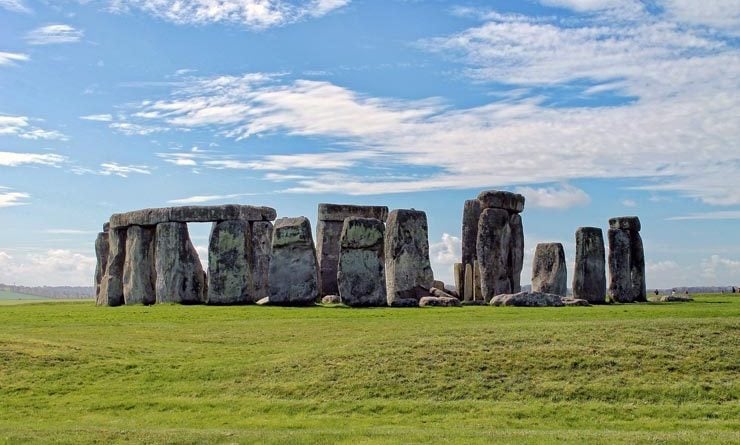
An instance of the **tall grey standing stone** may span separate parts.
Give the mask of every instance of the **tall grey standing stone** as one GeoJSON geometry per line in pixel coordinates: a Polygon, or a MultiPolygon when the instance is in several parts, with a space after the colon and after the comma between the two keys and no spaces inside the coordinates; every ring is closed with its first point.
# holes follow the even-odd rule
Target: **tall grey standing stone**
{"type": "Polygon", "coordinates": [[[603,233],[600,228],[590,227],[579,227],[576,232],[576,244],[575,267],[573,278],[573,298],[585,300],[592,304],[606,304],[606,285],[605,252],[603,233]]]}
{"type": "Polygon", "coordinates": [[[463,208],[462,229],[462,265],[473,264],[477,258],[477,252],[476,248],[478,227],[478,223],[481,212],[480,200],[475,199],[473,200],[466,200],[463,208]]]}
{"type": "Polygon", "coordinates": [[[641,302],[647,301],[646,294],[644,249],[640,234],[641,224],[639,218],[635,216],[611,218],[609,222],[610,228],[608,233],[609,241],[609,270],[610,274],[609,289],[609,294],[613,301],[622,303],[641,302]]]}
{"type": "Polygon", "coordinates": [[[252,274],[252,279],[250,291],[250,295],[255,302],[267,297],[269,293],[269,271],[271,255],[271,247],[273,228],[273,224],[268,221],[257,221],[252,223],[251,232],[252,237],[251,248],[252,249],[250,270],[252,274]]]}
{"type": "Polygon", "coordinates": [[[517,293],[521,291],[521,273],[523,268],[524,250],[524,232],[521,215],[517,213],[510,214],[511,241],[510,250],[510,257],[509,261],[511,270],[511,293],[517,293]]]}
{"type": "Polygon", "coordinates": [[[281,218],[277,220],[274,226],[272,241],[272,255],[269,267],[269,301],[271,305],[311,305],[315,303],[318,297],[318,265],[309,220],[303,216],[295,218],[281,218]]]}
{"type": "Polygon", "coordinates": [[[106,272],[109,252],[109,236],[107,230],[98,234],[95,243],[96,261],[97,259],[95,274],[95,289],[96,301],[99,304],[102,283],[106,272]]]}
{"type": "Polygon", "coordinates": [[[563,297],[567,296],[567,269],[565,255],[563,247],[561,243],[539,243],[536,247],[533,263],[532,280],[532,292],[536,292],[559,295],[563,297]]]}
{"type": "Polygon", "coordinates": [[[634,301],[639,302],[647,302],[647,295],[645,271],[645,262],[643,242],[639,232],[635,231],[631,233],[631,278],[634,301]]]}
{"type": "Polygon", "coordinates": [[[395,301],[405,299],[420,299],[419,289],[428,289],[432,287],[434,279],[429,257],[428,228],[426,215],[423,211],[400,209],[391,211],[387,220],[385,236],[385,250],[387,298],[388,304],[393,306],[395,301]]]}
{"type": "Polygon", "coordinates": [[[384,222],[388,215],[388,208],[384,206],[363,206],[343,204],[335,204],[321,203],[318,207],[318,214],[316,247],[319,266],[320,288],[320,295],[338,294],[337,276],[340,246],[340,238],[343,227],[344,220],[349,217],[373,218],[384,222]]]}
{"type": "Polygon", "coordinates": [[[456,290],[459,296],[463,297],[465,290],[464,291],[465,285],[465,280],[464,263],[455,263],[453,266],[453,276],[456,290]]]}
{"type": "Polygon", "coordinates": [[[156,230],[155,266],[156,274],[156,281],[155,290],[157,303],[199,304],[205,301],[206,282],[204,272],[196,251],[190,239],[186,223],[172,222],[158,224],[156,230]]]}
{"type": "Polygon", "coordinates": [[[511,293],[511,271],[509,264],[511,241],[511,229],[509,223],[509,214],[506,210],[495,208],[486,208],[482,213],[479,222],[478,230],[477,253],[480,270],[480,276],[482,296],[488,303],[495,295],[511,293]]]}
{"type": "Polygon", "coordinates": [[[244,304],[253,302],[253,298],[249,293],[250,289],[251,275],[248,258],[250,251],[251,234],[249,222],[242,220],[231,220],[213,223],[209,240],[207,304],[219,305],[234,304],[244,304]]]}
{"type": "Polygon", "coordinates": [[[124,304],[123,285],[123,274],[125,258],[127,228],[109,229],[109,251],[106,272],[102,282],[100,295],[96,303],[99,305],[112,306],[119,306],[124,304]]]}
{"type": "Polygon", "coordinates": [[[387,305],[385,282],[384,239],[385,226],[382,221],[376,219],[351,217],[344,220],[341,236],[341,245],[339,259],[337,279],[340,298],[343,303],[350,306],[383,306],[387,305]]]}
{"type": "Polygon", "coordinates": [[[156,303],[155,286],[155,226],[131,226],[127,228],[126,245],[126,251],[123,275],[123,292],[125,304],[152,304],[156,303]]]}

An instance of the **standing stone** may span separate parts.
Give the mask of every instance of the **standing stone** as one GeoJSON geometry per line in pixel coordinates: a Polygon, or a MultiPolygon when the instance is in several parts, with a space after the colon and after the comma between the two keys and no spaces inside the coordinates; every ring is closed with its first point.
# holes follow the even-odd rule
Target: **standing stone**
{"type": "Polygon", "coordinates": [[[385,237],[385,248],[387,299],[389,305],[393,305],[395,300],[408,299],[418,299],[424,295],[419,295],[418,288],[429,289],[432,285],[434,279],[429,257],[428,228],[426,214],[422,211],[401,209],[392,211],[388,216],[385,237]]]}
{"type": "Polygon", "coordinates": [[[372,218],[385,222],[388,215],[388,208],[384,206],[362,206],[342,204],[333,204],[321,203],[318,207],[317,238],[317,257],[319,265],[320,287],[320,295],[338,294],[337,276],[340,246],[340,238],[343,227],[344,220],[349,217],[372,218]]]}
{"type": "Polygon", "coordinates": [[[252,224],[251,230],[252,238],[251,247],[252,251],[250,259],[251,263],[250,268],[252,276],[250,295],[255,302],[267,297],[269,293],[269,271],[271,255],[271,245],[273,226],[271,222],[267,221],[257,221],[252,224]]]}
{"type": "Polygon", "coordinates": [[[464,292],[463,296],[465,301],[473,301],[475,297],[474,292],[475,291],[474,278],[473,266],[470,264],[465,264],[465,279],[464,292]]]}
{"type": "Polygon", "coordinates": [[[463,263],[455,263],[453,267],[453,271],[455,286],[459,296],[464,296],[465,292],[465,271],[463,263]]]}
{"type": "Polygon", "coordinates": [[[581,227],[576,230],[576,244],[575,267],[573,278],[573,298],[585,300],[592,304],[606,304],[605,248],[602,229],[593,227],[581,227]]]}
{"type": "Polygon", "coordinates": [[[511,271],[509,264],[511,241],[511,229],[509,223],[509,214],[506,210],[494,208],[486,208],[482,213],[479,222],[478,230],[477,253],[480,269],[482,295],[487,302],[498,294],[511,294],[511,271]]]}
{"type": "Polygon", "coordinates": [[[272,243],[272,255],[269,267],[269,301],[271,305],[311,305],[316,303],[319,294],[318,289],[318,265],[309,220],[303,216],[295,218],[281,218],[276,221],[273,232],[272,243]]]}
{"type": "Polygon", "coordinates": [[[337,279],[340,297],[343,303],[349,306],[383,306],[387,305],[385,282],[384,237],[385,227],[382,221],[376,219],[351,217],[344,220],[341,236],[341,244],[338,267],[337,279]]]}
{"type": "Polygon", "coordinates": [[[125,258],[127,228],[109,229],[109,252],[106,271],[101,287],[101,291],[97,303],[98,305],[117,306],[124,304],[123,285],[123,273],[125,258]]]}
{"type": "Polygon", "coordinates": [[[206,303],[215,305],[234,304],[244,304],[253,302],[253,298],[250,294],[251,272],[248,260],[250,250],[251,235],[249,222],[242,220],[231,220],[213,223],[209,241],[208,274],[207,278],[208,286],[206,303]]]}
{"type": "Polygon", "coordinates": [[[511,240],[510,251],[510,257],[509,261],[511,269],[511,293],[517,293],[521,291],[521,273],[523,268],[524,250],[524,233],[521,215],[515,213],[510,215],[511,240]]]}
{"type": "Polygon", "coordinates": [[[470,264],[472,265],[477,258],[477,252],[476,248],[478,227],[478,223],[481,212],[480,200],[475,199],[465,201],[463,212],[462,227],[462,263],[465,265],[470,264]]]}
{"type": "Polygon", "coordinates": [[[609,273],[610,277],[609,286],[609,296],[613,301],[621,303],[632,303],[634,298],[632,291],[631,270],[631,254],[630,237],[629,232],[618,229],[608,229],[609,249],[609,273]]]}
{"type": "Polygon", "coordinates": [[[532,280],[532,292],[535,292],[559,295],[563,297],[567,296],[567,273],[565,255],[563,247],[561,243],[539,243],[536,247],[533,263],[532,280]]]}
{"type": "Polygon", "coordinates": [[[96,239],[95,244],[96,259],[97,259],[95,274],[95,288],[96,302],[99,302],[103,279],[106,273],[109,251],[109,236],[107,230],[99,233],[96,239]]]}
{"type": "Polygon", "coordinates": [[[473,265],[473,300],[484,300],[483,293],[482,294],[481,275],[480,263],[477,259],[473,265]]]}
{"type": "Polygon", "coordinates": [[[635,302],[647,302],[647,294],[645,272],[645,261],[643,243],[639,232],[634,231],[630,233],[631,241],[631,249],[630,253],[631,259],[631,282],[635,302]]]}
{"type": "Polygon", "coordinates": [[[204,302],[206,282],[204,272],[196,251],[190,239],[186,223],[172,222],[158,224],[156,230],[155,266],[156,274],[156,283],[155,287],[157,303],[199,304],[204,302]]]}
{"type": "Polygon", "coordinates": [[[123,275],[123,293],[125,304],[152,304],[156,303],[155,286],[155,226],[131,226],[127,228],[126,243],[126,251],[123,275]]]}

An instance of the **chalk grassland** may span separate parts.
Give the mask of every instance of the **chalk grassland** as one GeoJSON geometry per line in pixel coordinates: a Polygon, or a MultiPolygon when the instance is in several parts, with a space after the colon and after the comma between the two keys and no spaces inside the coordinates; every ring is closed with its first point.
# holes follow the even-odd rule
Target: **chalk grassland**
{"type": "Polygon", "coordinates": [[[500,443],[532,444],[565,442],[612,444],[667,443],[740,443],[740,297],[708,295],[692,303],[534,309],[475,307],[440,309],[376,309],[172,306],[96,308],[90,303],[55,303],[0,307],[0,443],[180,443],[184,444],[277,443],[307,444],[322,443],[500,443]]]}

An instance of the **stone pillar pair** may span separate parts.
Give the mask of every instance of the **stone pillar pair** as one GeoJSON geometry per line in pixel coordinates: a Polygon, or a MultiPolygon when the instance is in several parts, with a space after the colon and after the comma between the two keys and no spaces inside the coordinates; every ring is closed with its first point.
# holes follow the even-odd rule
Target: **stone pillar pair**
{"type": "Polygon", "coordinates": [[[608,232],[609,244],[609,295],[612,301],[620,303],[643,302],[647,301],[645,274],[645,261],[643,243],[639,233],[641,226],[639,218],[635,216],[611,218],[609,222],[610,227],[608,232]]]}

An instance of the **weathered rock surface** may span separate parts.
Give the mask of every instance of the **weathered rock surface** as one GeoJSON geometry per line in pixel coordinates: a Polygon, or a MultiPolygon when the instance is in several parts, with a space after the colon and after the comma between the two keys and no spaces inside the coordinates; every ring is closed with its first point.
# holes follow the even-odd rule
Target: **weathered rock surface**
{"type": "Polygon", "coordinates": [[[388,213],[388,208],[384,206],[363,206],[340,204],[331,204],[323,203],[318,205],[317,242],[317,256],[319,265],[320,295],[333,294],[339,293],[337,279],[340,245],[340,238],[345,218],[353,217],[377,219],[385,223],[388,213]]]}
{"type": "Polygon", "coordinates": [[[511,288],[511,293],[516,293],[521,291],[521,273],[523,268],[524,250],[524,230],[521,215],[517,214],[511,214],[509,222],[511,233],[511,240],[509,256],[509,260],[511,288]]]}
{"type": "Polygon", "coordinates": [[[631,281],[633,296],[633,301],[638,302],[647,302],[647,297],[644,249],[642,239],[638,231],[630,231],[630,248],[631,246],[630,254],[631,264],[630,262],[631,281]]]}
{"type": "Polygon", "coordinates": [[[630,237],[629,232],[618,229],[608,229],[609,249],[609,295],[612,301],[623,303],[630,303],[634,301],[634,295],[632,290],[631,269],[631,254],[630,237]]]}
{"type": "Polygon", "coordinates": [[[567,294],[567,269],[565,255],[563,247],[561,243],[542,243],[537,244],[533,261],[532,282],[532,292],[538,292],[559,295],[565,297],[567,294]]]}
{"type": "Polygon", "coordinates": [[[249,222],[242,220],[229,220],[213,223],[211,231],[209,245],[208,270],[208,287],[206,303],[214,305],[246,304],[255,301],[250,292],[252,273],[249,263],[251,232],[249,222]]]}
{"type": "Polygon", "coordinates": [[[579,299],[583,299],[593,304],[606,304],[606,282],[605,249],[602,229],[592,227],[582,227],[576,230],[576,244],[575,267],[573,279],[573,297],[579,299]]]}
{"type": "Polygon", "coordinates": [[[137,226],[131,226],[127,228],[126,243],[126,251],[123,275],[123,289],[124,301],[126,305],[137,304],[152,304],[156,303],[155,284],[155,229],[152,225],[147,227],[137,226]]]}
{"type": "Polygon", "coordinates": [[[156,278],[155,290],[157,303],[199,304],[205,301],[206,282],[204,272],[196,251],[190,239],[186,223],[171,222],[158,224],[156,230],[155,264],[156,278]]]}
{"type": "Polygon", "coordinates": [[[445,289],[445,283],[439,280],[434,280],[432,286],[434,288],[444,291],[445,289]]]}
{"type": "Polygon", "coordinates": [[[635,231],[639,232],[641,229],[641,224],[639,218],[636,216],[627,216],[623,217],[617,217],[609,219],[609,223],[610,229],[617,229],[635,231]]]}
{"type": "Polygon", "coordinates": [[[97,259],[95,274],[95,287],[96,303],[99,299],[101,290],[102,282],[106,272],[109,253],[109,236],[107,230],[98,234],[95,243],[96,261],[97,259]]]}
{"type": "Polygon", "coordinates": [[[248,258],[250,262],[251,278],[249,294],[253,301],[257,301],[268,296],[269,288],[269,271],[271,256],[271,247],[273,228],[273,224],[269,221],[256,221],[251,223],[251,254],[248,258]]]}
{"type": "Polygon", "coordinates": [[[422,211],[401,209],[392,211],[388,216],[385,237],[385,250],[387,297],[388,304],[392,306],[397,299],[418,298],[415,290],[417,286],[426,289],[430,288],[434,279],[429,258],[428,229],[426,214],[422,211]]]}
{"type": "Polygon", "coordinates": [[[380,219],[349,217],[344,220],[340,244],[340,252],[337,276],[339,294],[343,303],[352,306],[387,306],[385,278],[384,239],[385,225],[380,219]]]}
{"type": "Polygon", "coordinates": [[[393,302],[389,304],[391,307],[406,308],[414,308],[419,307],[419,299],[415,298],[398,298],[393,300],[393,302]]]}
{"type": "Polygon", "coordinates": [[[465,264],[465,281],[463,297],[464,301],[473,301],[475,296],[474,273],[472,264],[465,264]]]}
{"type": "Polygon", "coordinates": [[[570,297],[566,297],[562,299],[562,301],[565,306],[590,306],[589,302],[583,299],[578,299],[570,297]]]}
{"type": "Polygon", "coordinates": [[[276,218],[275,208],[237,205],[223,205],[221,206],[191,206],[145,209],[130,212],[114,214],[110,220],[110,227],[114,229],[134,225],[140,225],[144,226],[172,222],[213,222],[229,220],[270,221],[276,218]]]}
{"type": "Polygon", "coordinates": [[[461,302],[457,298],[451,297],[444,297],[428,296],[420,299],[418,303],[419,307],[458,307],[462,306],[461,302]]]}
{"type": "Polygon", "coordinates": [[[462,229],[462,265],[472,264],[477,258],[477,252],[476,247],[477,239],[478,223],[482,209],[479,201],[476,199],[472,200],[466,200],[463,208],[462,229]]]}
{"type": "Polygon", "coordinates": [[[512,212],[518,213],[523,211],[525,200],[524,196],[519,194],[504,191],[494,190],[488,191],[481,191],[477,198],[481,205],[481,209],[486,209],[493,208],[506,210],[512,212]]]}
{"type": "Polygon", "coordinates": [[[560,307],[565,305],[562,297],[558,295],[538,292],[521,292],[514,294],[504,294],[495,296],[491,301],[490,304],[494,306],[510,306],[533,307],[543,307],[547,306],[560,307]]]}
{"type": "Polygon", "coordinates": [[[465,269],[463,263],[455,263],[453,267],[453,273],[456,290],[460,296],[464,296],[465,280],[465,269]]]}
{"type": "Polygon", "coordinates": [[[477,248],[477,254],[480,270],[480,278],[482,295],[486,301],[490,301],[494,296],[502,294],[509,294],[511,290],[509,260],[511,241],[511,231],[509,223],[509,214],[506,210],[495,208],[486,208],[482,213],[479,222],[477,248]]]}
{"type": "Polygon", "coordinates": [[[323,297],[322,298],[321,303],[324,304],[341,304],[342,302],[341,297],[338,295],[327,295],[323,297]]]}
{"type": "Polygon", "coordinates": [[[269,282],[269,297],[271,305],[289,305],[302,306],[315,304],[318,297],[318,265],[309,220],[303,216],[295,218],[281,218],[277,220],[274,226],[272,242],[272,255],[270,263],[269,282]]]}
{"type": "Polygon", "coordinates": [[[664,295],[658,300],[661,302],[688,302],[695,301],[690,297],[680,296],[664,295]]]}
{"type": "Polygon", "coordinates": [[[126,241],[126,234],[127,230],[125,229],[110,229],[108,233],[109,235],[109,251],[106,272],[101,285],[101,291],[99,297],[96,302],[97,305],[112,306],[119,306],[124,303],[123,286],[123,272],[125,259],[126,241]]]}

